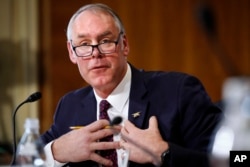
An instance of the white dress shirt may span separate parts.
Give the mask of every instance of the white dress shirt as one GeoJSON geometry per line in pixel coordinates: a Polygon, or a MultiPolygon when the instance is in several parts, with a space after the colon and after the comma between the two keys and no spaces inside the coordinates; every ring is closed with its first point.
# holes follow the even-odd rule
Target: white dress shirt
{"type": "MultiPolygon", "coordinates": [[[[128,118],[128,114],[129,98],[131,83],[131,69],[129,65],[126,66],[128,66],[127,71],[124,77],[120,83],[106,99],[111,105],[111,107],[107,110],[110,120],[117,116],[121,116],[123,119],[123,121],[128,118]]],[[[51,167],[60,167],[67,163],[60,163],[55,160],[54,159],[51,148],[53,141],[52,141],[46,145],[44,149],[45,150],[46,158],[46,166],[51,167]]],[[[101,100],[104,100],[98,96],[94,89],[94,93],[97,101],[97,121],[99,118],[99,104],[101,100]]],[[[118,162],[118,166],[122,166],[121,165],[122,150],[118,149],[117,152],[118,162]]],[[[114,141],[119,141],[120,139],[120,134],[116,134],[118,135],[114,135],[114,141]]],[[[122,121],[122,124],[123,126],[123,122],[122,121]]]]}

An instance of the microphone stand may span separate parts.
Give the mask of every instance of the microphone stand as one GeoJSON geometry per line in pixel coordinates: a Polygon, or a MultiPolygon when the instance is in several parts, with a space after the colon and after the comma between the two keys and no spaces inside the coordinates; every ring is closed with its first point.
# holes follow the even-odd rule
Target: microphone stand
{"type": "Polygon", "coordinates": [[[24,104],[29,102],[33,102],[41,98],[41,94],[40,92],[36,92],[36,93],[31,94],[28,98],[17,106],[13,113],[12,119],[13,135],[13,156],[11,164],[11,166],[15,165],[16,161],[16,151],[17,147],[16,140],[16,114],[19,108],[24,104]]]}
{"type": "Polygon", "coordinates": [[[209,5],[205,4],[200,4],[199,8],[198,9],[198,20],[200,25],[201,25],[205,32],[212,47],[213,51],[217,54],[217,58],[221,64],[228,74],[228,75],[235,76],[239,75],[240,73],[231,59],[226,53],[222,46],[219,42],[218,37],[218,33],[216,28],[217,24],[216,19],[215,21],[215,16],[212,9],[209,5]]]}

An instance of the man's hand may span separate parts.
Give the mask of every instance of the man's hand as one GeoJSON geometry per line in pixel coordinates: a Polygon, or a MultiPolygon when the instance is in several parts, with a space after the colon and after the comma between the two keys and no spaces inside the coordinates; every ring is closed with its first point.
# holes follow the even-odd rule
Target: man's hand
{"type": "Polygon", "coordinates": [[[152,116],[149,121],[149,125],[148,129],[143,130],[139,129],[133,125],[130,121],[125,121],[124,127],[122,128],[121,133],[122,139],[120,142],[121,147],[124,149],[129,150],[130,154],[129,156],[129,160],[139,163],[143,164],[146,163],[151,163],[157,166],[161,165],[161,155],[164,151],[168,149],[168,143],[163,140],[159,132],[157,120],[155,116],[152,116]]]}
{"type": "Polygon", "coordinates": [[[101,139],[114,133],[114,130],[113,130],[109,128],[103,128],[108,125],[110,123],[106,120],[98,120],[98,121],[77,130],[73,130],[68,133],[67,133],[54,141],[52,145],[52,152],[55,160],[59,162],[79,162],[89,160],[95,161],[100,164],[107,165],[112,165],[112,161],[111,161],[100,156],[96,151],[100,150],[115,149],[119,148],[119,142],[97,142],[101,139]]]}

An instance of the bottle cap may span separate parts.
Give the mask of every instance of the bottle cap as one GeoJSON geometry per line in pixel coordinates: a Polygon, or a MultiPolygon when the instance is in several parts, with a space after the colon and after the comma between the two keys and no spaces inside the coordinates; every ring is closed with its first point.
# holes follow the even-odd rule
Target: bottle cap
{"type": "Polygon", "coordinates": [[[26,128],[39,129],[39,120],[36,118],[26,118],[24,126],[25,130],[26,128]]]}

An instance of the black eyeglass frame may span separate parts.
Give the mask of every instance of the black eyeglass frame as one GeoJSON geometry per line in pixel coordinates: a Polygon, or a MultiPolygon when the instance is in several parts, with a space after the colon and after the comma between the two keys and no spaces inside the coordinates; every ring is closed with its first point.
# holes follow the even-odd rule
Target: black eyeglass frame
{"type": "Polygon", "coordinates": [[[119,42],[120,38],[123,33],[124,32],[120,32],[117,40],[115,41],[111,41],[95,44],[97,45],[87,45],[83,44],[83,45],[74,46],[72,43],[73,41],[71,40],[71,44],[72,48],[75,53],[77,57],[88,57],[92,56],[94,49],[95,48],[97,48],[99,52],[99,53],[104,54],[110,54],[116,52],[116,48],[119,42]],[[77,46],[78,47],[82,47],[83,46],[88,46],[92,47],[92,51],[90,52],[91,53],[85,56],[79,56],[76,51],[77,46]],[[106,44],[109,43],[114,43],[115,45],[115,50],[111,52],[102,52],[99,48],[100,45],[106,44]]]}

